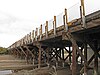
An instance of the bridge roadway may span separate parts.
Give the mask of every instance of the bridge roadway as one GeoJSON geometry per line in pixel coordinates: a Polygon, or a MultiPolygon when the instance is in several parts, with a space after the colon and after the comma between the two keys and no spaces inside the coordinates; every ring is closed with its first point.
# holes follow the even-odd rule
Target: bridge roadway
{"type": "Polygon", "coordinates": [[[74,72],[76,71],[80,73],[83,73],[84,71],[84,74],[90,72],[91,72],[91,68],[93,73],[94,71],[94,75],[98,75],[100,74],[98,70],[100,70],[99,62],[100,54],[99,55],[100,47],[100,10],[97,11],[86,16],[86,28],[83,28],[82,26],[82,22],[81,18],[74,20],[70,23],[70,26],[68,23],[68,31],[65,30],[65,27],[67,26],[63,25],[61,26],[56,28],[56,30],[54,29],[51,30],[44,33],[44,34],[36,36],[36,34],[32,40],[32,35],[29,36],[29,39],[25,40],[26,39],[22,39],[18,41],[11,45],[8,49],[10,54],[12,54],[17,57],[22,59],[26,59],[28,64],[28,61],[31,60],[31,63],[34,64],[38,64],[38,68],[42,67],[40,65],[45,63],[46,64],[49,66],[50,65],[55,65],[57,67],[66,67],[66,65],[68,65],[73,68],[68,68],[71,69],[72,69],[72,73],[76,73],[74,72]],[[89,60],[87,57],[88,53],[87,52],[89,46],[94,53],[90,58],[89,60]],[[77,64],[78,66],[80,62],[81,66],[80,64],[81,68],[79,70],[77,66],[77,64]],[[92,61],[94,58],[94,64],[91,66],[92,61]],[[54,34],[55,33],[57,34],[54,34]]]}

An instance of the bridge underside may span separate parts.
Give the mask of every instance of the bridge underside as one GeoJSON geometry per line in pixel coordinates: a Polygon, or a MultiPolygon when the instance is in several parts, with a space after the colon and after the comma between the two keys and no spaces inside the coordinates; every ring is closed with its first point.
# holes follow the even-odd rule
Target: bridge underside
{"type": "Polygon", "coordinates": [[[48,38],[44,36],[42,36],[42,39],[38,41],[33,41],[35,42],[30,41],[28,44],[24,44],[24,45],[13,48],[9,50],[9,53],[14,55],[15,56],[19,58],[24,59],[28,62],[26,63],[32,63],[30,64],[37,65],[38,63],[38,68],[48,65],[48,66],[53,65],[55,65],[57,68],[62,67],[68,67],[69,65],[69,69],[72,70],[72,74],[78,75],[79,74],[88,74],[89,71],[92,70],[94,74],[95,75],[100,74],[99,72],[100,68],[100,63],[99,65],[100,59],[100,53],[99,55],[100,47],[100,11],[98,11],[98,13],[92,15],[87,16],[86,24],[86,28],[82,28],[81,25],[81,21],[79,18],[78,22],[74,23],[73,24],[73,25],[69,27],[69,31],[67,32],[64,31],[64,26],[61,26],[61,27],[56,30],[58,30],[56,35],[54,37],[53,33],[48,35],[48,38]],[[88,52],[86,52],[90,50],[94,52],[92,56],[88,58],[87,59],[88,52]],[[93,63],[93,65],[90,64],[93,63]],[[80,69],[79,67],[80,65],[80,69]]]}

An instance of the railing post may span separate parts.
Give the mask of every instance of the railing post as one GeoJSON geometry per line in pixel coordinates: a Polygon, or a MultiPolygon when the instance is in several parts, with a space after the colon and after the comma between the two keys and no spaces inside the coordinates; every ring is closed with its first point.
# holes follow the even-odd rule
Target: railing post
{"type": "Polygon", "coordinates": [[[24,45],[24,41],[22,37],[22,45],[24,45]]]}
{"type": "Polygon", "coordinates": [[[35,40],[37,41],[38,29],[39,28],[36,28],[35,35],[35,40]]]}
{"type": "Polygon", "coordinates": [[[39,31],[40,37],[40,41],[42,37],[42,23],[40,27],[40,33],[39,31]]]}
{"type": "Polygon", "coordinates": [[[25,44],[27,44],[27,36],[25,36],[25,44]]]}
{"type": "Polygon", "coordinates": [[[34,29],[32,32],[32,43],[34,40],[34,29]]]}
{"type": "Polygon", "coordinates": [[[20,45],[18,46],[21,46],[21,40],[19,40],[20,45]]]}
{"type": "Polygon", "coordinates": [[[22,45],[21,38],[20,40],[20,47],[22,45]]]}
{"type": "Polygon", "coordinates": [[[27,43],[29,43],[29,34],[27,34],[27,43]]]}
{"type": "Polygon", "coordinates": [[[54,16],[53,27],[54,31],[54,35],[56,35],[56,16],[54,16]]]}
{"type": "Polygon", "coordinates": [[[22,40],[23,42],[23,46],[24,44],[24,36],[22,40]]]}
{"type": "Polygon", "coordinates": [[[84,4],[84,0],[81,0],[81,5],[80,12],[82,20],[82,25],[83,23],[82,27],[85,28],[86,28],[86,24],[85,17],[85,9],[84,4]]]}
{"type": "Polygon", "coordinates": [[[29,35],[30,37],[30,42],[32,42],[31,33],[31,31],[29,35]]]}
{"type": "Polygon", "coordinates": [[[26,37],[27,37],[27,44],[28,42],[28,33],[26,37]]]}
{"type": "Polygon", "coordinates": [[[68,21],[67,10],[66,8],[65,10],[64,21],[65,32],[66,31],[68,30],[68,23],[67,25],[68,21]]]}
{"type": "Polygon", "coordinates": [[[48,36],[48,21],[46,21],[45,32],[47,38],[48,36]]]}

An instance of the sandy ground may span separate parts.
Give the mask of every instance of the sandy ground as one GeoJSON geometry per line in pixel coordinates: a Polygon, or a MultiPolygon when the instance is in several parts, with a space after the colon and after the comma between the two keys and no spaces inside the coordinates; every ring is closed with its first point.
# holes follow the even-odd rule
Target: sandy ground
{"type": "MultiPolygon", "coordinates": [[[[20,71],[16,70],[18,71],[16,72],[8,75],[63,75],[61,74],[64,73],[66,75],[68,71],[67,69],[58,71],[58,72],[53,69],[55,68],[50,67],[52,68],[45,67],[44,68],[31,70],[27,70],[23,69],[24,70],[18,70],[20,71]],[[58,73],[59,74],[57,74],[57,73],[58,73]]],[[[17,67],[18,67],[18,68],[23,66],[24,65],[30,66],[28,65],[27,65],[25,60],[16,59],[14,56],[8,55],[0,55],[0,68],[1,70],[7,68],[5,69],[10,68],[12,69],[13,67],[13,69],[17,67]]],[[[1,75],[1,74],[0,73],[0,75],[1,75]]]]}
{"type": "Polygon", "coordinates": [[[14,56],[8,55],[0,55],[0,70],[7,69],[13,69],[15,67],[16,69],[19,65],[19,67],[23,65],[27,65],[25,60],[16,59],[14,56]]]}
{"type": "Polygon", "coordinates": [[[24,67],[25,66],[26,67],[27,65],[25,60],[20,60],[20,59],[15,58],[14,56],[11,55],[0,55],[0,75],[5,75],[6,74],[12,73],[11,69],[15,69],[20,67],[21,68],[22,66],[24,67]],[[23,66],[23,65],[25,65],[23,66]]]}
{"type": "Polygon", "coordinates": [[[14,56],[10,55],[0,55],[0,61],[3,60],[16,60],[16,58],[14,56]]]}
{"type": "Polygon", "coordinates": [[[61,70],[56,70],[53,68],[44,67],[44,68],[32,70],[22,70],[16,73],[10,74],[8,75],[63,75],[61,74],[66,75],[71,75],[71,70],[70,72],[67,68],[59,69],[61,70]]]}
{"type": "MultiPolygon", "coordinates": [[[[56,70],[54,67],[49,67],[51,68],[46,67],[39,69],[38,68],[36,69],[27,70],[23,69],[24,70],[18,70],[15,72],[11,74],[2,74],[0,72],[0,75],[71,75],[71,69],[70,71],[69,66],[68,66],[65,68],[58,67],[60,68],[56,70]]],[[[27,65],[25,60],[16,59],[14,56],[8,55],[0,55],[0,68],[1,70],[7,68],[9,68],[10,65],[10,69],[13,68],[14,68],[17,69],[15,68],[30,66],[28,65],[27,65]]],[[[91,73],[88,75],[93,75],[93,70],[88,71],[91,73]]],[[[99,72],[100,70],[100,60],[99,62],[99,72]]],[[[8,72],[10,71],[5,71],[8,72]]],[[[11,73],[11,71],[9,72],[11,73]]]]}

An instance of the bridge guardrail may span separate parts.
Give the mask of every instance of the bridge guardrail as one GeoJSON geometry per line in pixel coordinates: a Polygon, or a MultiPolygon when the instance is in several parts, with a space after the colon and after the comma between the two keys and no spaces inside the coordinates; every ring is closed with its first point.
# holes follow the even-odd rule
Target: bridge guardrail
{"type": "MultiPolygon", "coordinates": [[[[19,44],[27,44],[28,42],[28,40],[32,40],[32,42],[35,41],[37,41],[39,37],[41,39],[44,34],[47,38],[48,34],[48,31],[51,31],[52,33],[52,29],[55,35],[56,33],[56,29],[54,31],[54,26],[56,26],[56,28],[61,26],[63,25],[67,25],[64,27],[68,26],[67,27],[72,24],[69,24],[75,22],[73,21],[78,21],[75,19],[83,18],[81,19],[85,21],[84,18],[85,15],[81,15],[83,14],[82,3],[79,2],[77,3],[71,7],[67,9],[67,14],[63,12],[58,15],[57,15],[55,20],[53,19],[49,20],[47,25],[46,23],[42,24],[42,29],[41,26],[37,28],[36,27],[36,31],[35,29],[33,33],[32,31],[32,34],[30,36],[26,35],[23,39],[24,43],[19,42],[22,40],[20,40],[18,41],[11,45],[13,46],[14,47],[13,45],[16,44],[15,46],[17,46],[17,47],[21,45],[19,44]],[[81,5],[81,9],[80,7],[81,5]]],[[[84,0],[85,12],[86,15],[88,15],[98,10],[100,10],[100,3],[99,5],[100,1],[98,2],[94,0],[93,1],[89,0],[84,0]]],[[[9,47],[13,48],[11,46],[9,47]]]]}

